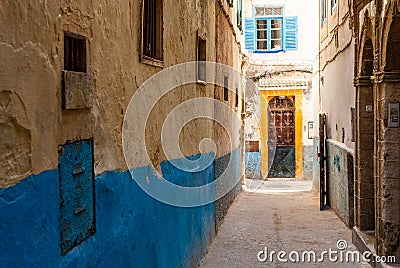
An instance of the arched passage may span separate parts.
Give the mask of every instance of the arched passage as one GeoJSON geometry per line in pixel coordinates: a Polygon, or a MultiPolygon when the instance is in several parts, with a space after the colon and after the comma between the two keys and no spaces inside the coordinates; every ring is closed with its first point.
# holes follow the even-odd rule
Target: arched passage
{"type": "Polygon", "coordinates": [[[355,205],[356,205],[355,221],[358,228],[363,231],[375,230],[375,196],[374,191],[375,187],[374,180],[374,130],[374,105],[373,84],[371,80],[373,73],[373,63],[374,57],[373,44],[371,38],[366,37],[361,52],[361,68],[358,80],[356,101],[357,117],[356,123],[357,127],[356,145],[357,151],[357,157],[356,166],[357,170],[355,195],[356,195],[355,205]]]}
{"type": "Polygon", "coordinates": [[[385,71],[400,71],[400,61],[398,57],[399,56],[400,48],[400,17],[395,16],[397,17],[394,17],[390,27],[390,29],[388,37],[388,41],[386,47],[386,60],[385,71]]]}

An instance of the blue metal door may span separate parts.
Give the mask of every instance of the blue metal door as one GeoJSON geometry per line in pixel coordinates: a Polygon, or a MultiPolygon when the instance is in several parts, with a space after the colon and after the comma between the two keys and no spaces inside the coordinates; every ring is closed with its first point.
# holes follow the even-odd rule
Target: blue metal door
{"type": "Polygon", "coordinates": [[[94,213],[94,191],[93,168],[93,144],[92,140],[84,140],[64,145],[59,155],[59,176],[60,198],[60,216],[61,238],[61,249],[63,255],[81,242],[95,232],[94,213]]]}

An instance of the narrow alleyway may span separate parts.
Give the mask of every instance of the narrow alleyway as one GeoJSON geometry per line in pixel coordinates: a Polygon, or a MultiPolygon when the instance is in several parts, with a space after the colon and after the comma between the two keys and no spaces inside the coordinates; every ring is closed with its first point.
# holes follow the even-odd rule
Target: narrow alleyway
{"type": "MultiPolygon", "coordinates": [[[[318,211],[318,197],[314,192],[306,191],[308,183],[296,181],[292,182],[270,182],[262,187],[260,191],[254,193],[243,191],[231,206],[220,230],[203,263],[202,268],[223,267],[305,267],[316,265],[309,262],[292,263],[289,259],[290,252],[295,251],[299,253],[301,261],[302,252],[309,251],[315,251],[317,261],[322,251],[331,249],[336,252],[339,239],[347,241],[347,246],[343,252],[356,251],[355,247],[351,242],[351,232],[338,218],[333,211],[318,211]],[[257,257],[258,253],[268,247],[268,256],[274,251],[278,252],[282,250],[288,253],[285,257],[289,262],[278,262],[276,253],[273,257],[273,261],[260,262],[257,257]]],[[[339,258],[336,262],[330,262],[328,255],[325,255],[325,262],[315,264],[324,267],[369,267],[368,263],[352,263],[341,262],[339,258]]],[[[260,257],[266,257],[263,253],[260,257]]]]}

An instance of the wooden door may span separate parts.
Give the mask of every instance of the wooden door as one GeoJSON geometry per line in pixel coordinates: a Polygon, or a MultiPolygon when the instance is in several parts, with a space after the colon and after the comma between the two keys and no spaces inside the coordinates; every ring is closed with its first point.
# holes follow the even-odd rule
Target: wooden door
{"type": "Polygon", "coordinates": [[[275,140],[276,146],[275,154],[271,153],[270,152],[269,157],[273,157],[272,164],[267,177],[274,178],[295,178],[295,110],[293,101],[287,97],[275,97],[269,102],[273,123],[274,121],[274,126],[270,126],[269,131],[269,140],[275,140]]]}

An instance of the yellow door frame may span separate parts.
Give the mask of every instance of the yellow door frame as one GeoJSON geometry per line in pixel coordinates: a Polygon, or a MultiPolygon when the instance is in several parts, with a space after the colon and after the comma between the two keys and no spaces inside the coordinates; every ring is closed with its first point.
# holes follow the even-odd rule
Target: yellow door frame
{"type": "Polygon", "coordinates": [[[260,88],[260,92],[261,115],[261,137],[260,147],[261,153],[261,170],[263,178],[266,178],[268,174],[268,116],[268,107],[269,101],[273,98],[277,96],[284,96],[290,98],[292,101],[294,96],[295,114],[295,167],[296,165],[295,175],[296,179],[302,179],[303,167],[303,150],[302,146],[303,140],[303,126],[302,128],[303,122],[303,107],[303,90],[298,88],[284,89],[266,89],[260,88]]]}

